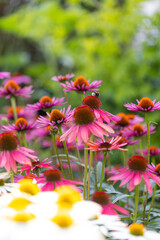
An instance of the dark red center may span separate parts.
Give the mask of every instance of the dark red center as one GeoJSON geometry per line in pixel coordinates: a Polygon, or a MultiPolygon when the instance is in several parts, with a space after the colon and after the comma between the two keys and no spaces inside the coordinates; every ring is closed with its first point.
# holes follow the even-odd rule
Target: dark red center
{"type": "Polygon", "coordinates": [[[142,171],[144,172],[146,170],[147,166],[147,161],[143,156],[135,155],[131,157],[128,162],[128,165],[131,170],[138,171],[142,171]]]}
{"type": "Polygon", "coordinates": [[[16,136],[9,132],[4,133],[0,134],[0,151],[12,151],[17,149],[18,143],[16,136]]]}
{"type": "Polygon", "coordinates": [[[110,148],[110,147],[113,145],[108,142],[104,142],[102,143],[101,143],[99,147],[102,148],[106,148],[106,150],[110,148]]]}
{"type": "Polygon", "coordinates": [[[47,182],[53,182],[60,181],[62,176],[60,171],[58,169],[55,169],[51,170],[45,170],[43,173],[45,178],[47,182]]]}
{"type": "Polygon", "coordinates": [[[98,191],[96,192],[92,195],[91,200],[101,205],[107,205],[110,201],[109,195],[103,191],[98,191]]]}
{"type": "Polygon", "coordinates": [[[81,107],[77,107],[74,113],[74,117],[73,115],[76,124],[79,125],[85,125],[89,124],[93,122],[95,118],[93,110],[88,106],[79,106],[81,107]]]}
{"type": "Polygon", "coordinates": [[[95,109],[99,109],[101,107],[101,103],[99,99],[100,98],[98,98],[94,96],[87,96],[83,99],[82,104],[82,105],[86,105],[90,107],[90,108],[94,110],[95,109]]]}
{"type": "Polygon", "coordinates": [[[120,126],[124,127],[128,125],[129,125],[129,120],[127,116],[123,113],[118,113],[120,114],[116,114],[122,118],[120,120],[116,122],[116,125],[120,125],[120,126]]]}
{"type": "Polygon", "coordinates": [[[144,129],[142,125],[140,124],[135,124],[133,127],[133,131],[139,133],[137,134],[142,134],[140,133],[144,132],[144,129]]]}

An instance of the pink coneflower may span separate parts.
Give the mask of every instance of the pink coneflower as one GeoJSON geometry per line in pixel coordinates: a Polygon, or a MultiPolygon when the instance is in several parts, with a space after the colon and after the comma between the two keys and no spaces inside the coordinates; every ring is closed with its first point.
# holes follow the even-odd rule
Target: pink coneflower
{"type": "Polygon", "coordinates": [[[108,123],[108,124],[112,121],[118,121],[120,117],[118,116],[116,116],[108,112],[101,109],[101,102],[98,97],[94,96],[87,96],[83,99],[82,104],[82,105],[86,105],[90,107],[93,110],[97,120],[103,122],[103,121],[108,123]]]}
{"type": "Polygon", "coordinates": [[[9,78],[5,80],[4,79],[3,84],[5,84],[9,81],[12,80],[16,82],[18,84],[30,84],[31,82],[31,78],[29,76],[21,74],[22,73],[17,72],[15,73],[14,73],[10,76],[6,78],[9,78]]]}
{"type": "Polygon", "coordinates": [[[11,80],[10,81],[6,83],[4,87],[0,87],[0,97],[6,97],[4,98],[8,99],[13,96],[20,96],[26,98],[30,98],[30,96],[33,92],[32,86],[24,87],[25,88],[20,88],[20,87],[15,81],[11,80]]]}
{"type": "Polygon", "coordinates": [[[62,185],[82,185],[84,184],[78,181],[74,181],[65,179],[62,178],[62,176],[61,172],[57,169],[54,169],[50,170],[45,170],[43,173],[44,176],[37,179],[37,183],[41,183],[44,184],[42,188],[40,189],[43,191],[53,191],[55,187],[56,188],[62,185]]]}
{"type": "Polygon", "coordinates": [[[128,187],[129,191],[131,191],[135,188],[134,187],[140,184],[142,180],[142,176],[146,185],[147,191],[148,189],[149,194],[152,194],[152,186],[149,178],[150,178],[154,181],[159,185],[160,185],[160,178],[156,176],[154,175],[156,174],[151,173],[149,169],[149,164],[148,166],[147,161],[143,156],[135,155],[131,157],[128,162],[128,167],[126,168],[121,169],[121,171],[117,174],[116,175],[109,178],[108,181],[115,181],[122,180],[120,186],[122,186],[128,183],[129,183],[128,187]]]}
{"type": "Polygon", "coordinates": [[[160,176],[160,162],[156,167],[152,162],[151,165],[148,165],[149,168],[151,173],[156,174],[154,175],[160,176]]]}
{"type": "Polygon", "coordinates": [[[90,83],[89,79],[88,81],[82,76],[80,76],[76,78],[74,82],[73,81],[69,82],[66,82],[66,84],[61,83],[60,85],[64,88],[65,91],[77,91],[81,92],[85,94],[86,91],[98,91],[100,86],[102,82],[101,80],[99,81],[93,81],[90,85],[90,83]]]}
{"type": "MultiPolygon", "coordinates": [[[[160,149],[159,149],[155,146],[150,146],[150,156],[153,156],[160,155],[160,149]]],[[[144,149],[146,150],[142,150],[143,155],[148,155],[148,148],[144,149]]],[[[136,151],[139,152],[139,150],[136,151]]]]}
{"type": "Polygon", "coordinates": [[[87,142],[88,141],[91,134],[92,134],[98,137],[103,138],[104,135],[108,136],[107,130],[110,133],[114,133],[113,129],[109,126],[103,123],[99,122],[95,119],[95,116],[93,110],[88,106],[78,106],[74,111],[74,112],[70,118],[70,119],[73,123],[73,124],[70,129],[65,132],[61,137],[60,140],[63,141],[67,138],[68,138],[68,142],[71,142],[75,140],[76,137],[77,139],[77,143],[80,144],[83,142],[87,142]]]}
{"type": "Polygon", "coordinates": [[[103,209],[102,212],[102,214],[113,215],[118,215],[117,211],[125,215],[129,216],[129,211],[117,205],[110,202],[110,198],[108,194],[106,192],[102,191],[98,191],[96,192],[92,195],[91,200],[101,205],[103,209]]]}
{"type": "Polygon", "coordinates": [[[0,79],[9,78],[10,76],[10,72],[0,72],[0,79]]]}
{"type": "Polygon", "coordinates": [[[121,139],[121,137],[115,137],[117,138],[112,138],[107,141],[101,140],[97,140],[97,142],[93,142],[89,141],[86,143],[89,147],[90,148],[86,148],[92,151],[106,151],[117,150],[126,151],[128,150],[124,148],[120,148],[123,147],[128,143],[123,142],[125,143],[119,143],[119,142],[121,139]]]}
{"type": "MultiPolygon", "coordinates": [[[[139,137],[145,135],[147,135],[147,127],[144,125],[139,124],[135,124],[135,125],[129,127],[124,129],[123,131],[122,129],[122,133],[124,137],[129,138],[134,136],[139,137]]],[[[150,134],[151,134],[155,133],[154,128],[155,130],[155,126],[151,125],[150,124],[149,130],[150,128],[150,134]]]]}
{"type": "Polygon", "coordinates": [[[156,100],[156,99],[152,101],[149,97],[144,97],[140,100],[141,101],[137,100],[138,105],[132,103],[130,104],[126,104],[124,105],[128,110],[133,111],[145,111],[145,112],[147,111],[152,112],[156,110],[160,110],[160,101],[156,103],[155,104],[156,100]]]}
{"type": "Polygon", "coordinates": [[[0,134],[0,167],[6,167],[4,168],[8,171],[10,171],[11,168],[14,172],[18,172],[17,171],[16,161],[21,164],[26,164],[31,165],[31,162],[29,158],[33,159],[33,160],[37,158],[33,153],[34,153],[34,151],[30,149],[23,147],[18,146],[18,141],[15,135],[9,132],[7,132],[5,133],[0,134]]]}
{"type": "Polygon", "coordinates": [[[61,109],[62,110],[54,109],[52,110],[50,114],[48,112],[47,114],[48,118],[40,116],[37,121],[39,125],[38,127],[44,127],[51,126],[56,128],[58,125],[62,125],[66,123],[71,114],[72,111],[69,110],[71,110],[71,106],[69,106],[65,112],[65,108],[61,109]]]}
{"type": "Polygon", "coordinates": [[[64,101],[64,98],[57,98],[57,100],[54,96],[51,100],[51,98],[47,96],[43,96],[39,101],[38,103],[33,104],[29,104],[27,105],[27,109],[36,111],[43,110],[53,107],[65,104],[66,103],[62,101],[64,101]]]}
{"type": "Polygon", "coordinates": [[[118,141],[118,145],[119,144],[127,143],[126,144],[125,146],[134,145],[138,144],[141,140],[141,139],[134,140],[132,139],[127,139],[123,137],[120,137],[122,138],[118,141]]]}
{"type": "Polygon", "coordinates": [[[44,167],[45,168],[53,169],[52,168],[51,164],[50,166],[51,161],[46,161],[49,159],[44,159],[43,161],[39,161],[37,160],[33,162],[31,162],[31,165],[29,165],[23,166],[18,169],[20,169],[20,173],[23,173],[21,172],[26,171],[26,175],[30,175],[28,174],[36,169],[40,169],[44,167]]]}
{"type": "Polygon", "coordinates": [[[144,118],[134,114],[125,114],[125,116],[129,119],[129,123],[130,125],[134,125],[140,123],[144,121],[144,118]]]}
{"type": "MultiPolygon", "coordinates": [[[[35,114],[32,112],[26,109],[25,107],[21,106],[16,106],[17,117],[19,118],[23,117],[22,118],[30,119],[34,118],[35,114]]],[[[13,112],[13,108],[11,107],[10,107],[7,113],[7,117],[9,120],[13,120],[14,118],[13,112]]]]}
{"type": "Polygon", "coordinates": [[[15,124],[4,125],[2,128],[3,131],[8,131],[10,132],[15,131],[19,132],[23,131],[27,131],[35,129],[36,125],[37,125],[36,122],[28,122],[26,119],[22,118],[18,118],[16,122],[15,123],[15,124]]]}
{"type": "Polygon", "coordinates": [[[67,74],[63,76],[62,75],[56,76],[54,76],[50,79],[54,81],[61,82],[62,83],[67,81],[74,77],[74,74],[67,74]]]}
{"type": "Polygon", "coordinates": [[[115,127],[118,128],[116,127],[120,128],[123,128],[129,125],[129,118],[125,115],[127,114],[122,113],[118,113],[117,115],[120,119],[116,122],[115,123],[115,127]]]}

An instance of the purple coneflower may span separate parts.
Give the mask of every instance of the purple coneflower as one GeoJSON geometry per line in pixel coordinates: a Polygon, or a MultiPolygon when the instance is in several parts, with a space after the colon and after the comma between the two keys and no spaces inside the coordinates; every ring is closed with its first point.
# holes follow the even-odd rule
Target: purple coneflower
{"type": "MultiPolygon", "coordinates": [[[[134,136],[139,137],[145,135],[147,135],[147,127],[143,125],[139,124],[135,124],[135,125],[129,127],[124,129],[123,131],[122,129],[122,133],[124,137],[129,138],[134,136]]],[[[155,130],[155,126],[151,125],[150,124],[149,131],[150,129],[150,134],[151,134],[155,133],[154,128],[155,130]]]]}
{"type": "Polygon", "coordinates": [[[8,132],[16,131],[18,132],[31,130],[35,129],[35,128],[37,124],[36,122],[28,122],[26,119],[22,118],[18,118],[16,122],[15,123],[15,124],[4,125],[2,128],[3,131],[10,131],[8,132]]]}
{"type": "Polygon", "coordinates": [[[62,101],[64,101],[64,98],[57,98],[57,100],[54,96],[51,100],[51,98],[47,96],[43,96],[39,101],[38,103],[33,104],[29,104],[27,105],[27,109],[37,111],[46,109],[57,106],[65,104],[66,103],[62,101]]]}
{"type": "Polygon", "coordinates": [[[149,178],[150,178],[154,181],[159,185],[160,185],[160,178],[158,177],[150,171],[149,166],[147,163],[147,161],[143,156],[135,155],[131,157],[128,162],[128,167],[126,168],[121,169],[121,171],[117,174],[109,178],[108,181],[115,181],[122,180],[120,186],[122,186],[128,183],[129,183],[128,187],[129,191],[132,191],[134,188],[135,187],[141,183],[143,177],[147,189],[150,195],[151,193],[152,195],[152,186],[149,178]]]}
{"type": "Polygon", "coordinates": [[[101,80],[99,81],[93,81],[90,85],[90,81],[88,79],[88,81],[82,76],[80,76],[76,78],[74,82],[73,81],[69,82],[66,82],[66,84],[61,83],[60,85],[64,88],[65,91],[78,91],[83,93],[84,95],[86,91],[98,91],[100,86],[102,82],[101,80]]]}
{"type": "Polygon", "coordinates": [[[13,96],[20,96],[26,98],[30,98],[30,96],[33,92],[32,86],[28,86],[23,88],[20,88],[20,87],[15,81],[11,80],[10,81],[6,83],[4,87],[0,87],[0,97],[5,97],[7,99],[11,98],[13,96]]]}
{"type": "Polygon", "coordinates": [[[67,74],[64,76],[61,75],[57,76],[53,76],[51,79],[51,80],[56,81],[62,83],[67,81],[74,77],[74,74],[67,74]]]}
{"type": "Polygon", "coordinates": [[[160,101],[156,103],[155,104],[156,100],[156,99],[152,101],[149,97],[144,97],[140,100],[141,101],[137,100],[138,105],[132,103],[130,104],[126,104],[124,105],[128,110],[133,111],[145,111],[145,112],[147,111],[152,112],[156,110],[160,110],[160,101]]]}
{"type": "Polygon", "coordinates": [[[24,147],[20,147],[18,144],[18,141],[15,135],[9,132],[5,132],[5,133],[0,134],[0,167],[6,167],[4,168],[8,171],[10,171],[11,168],[14,172],[18,172],[17,171],[16,161],[21,164],[26,164],[31,165],[31,163],[30,159],[34,159],[33,160],[37,158],[34,154],[34,151],[30,149],[24,147]]]}
{"type": "Polygon", "coordinates": [[[83,142],[87,142],[88,141],[91,134],[92,134],[98,137],[103,138],[104,135],[108,136],[108,133],[106,132],[113,133],[114,133],[113,129],[109,126],[103,123],[99,122],[95,119],[95,116],[93,110],[88,106],[78,106],[74,111],[74,112],[70,118],[70,121],[74,122],[70,129],[65,132],[61,137],[60,140],[63,141],[67,138],[69,143],[75,140],[76,137],[77,139],[77,143],[80,144],[83,142]]]}

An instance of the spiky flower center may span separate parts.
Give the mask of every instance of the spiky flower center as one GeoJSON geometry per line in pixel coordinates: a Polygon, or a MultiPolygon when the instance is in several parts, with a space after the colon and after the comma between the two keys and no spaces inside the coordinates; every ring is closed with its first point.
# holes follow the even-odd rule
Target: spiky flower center
{"type": "Polygon", "coordinates": [[[59,81],[64,82],[68,79],[67,78],[66,76],[61,76],[60,78],[59,76],[59,81]]]}
{"type": "Polygon", "coordinates": [[[154,105],[152,101],[149,97],[144,97],[139,101],[138,106],[140,106],[145,109],[152,108],[154,107],[154,105]]]}
{"type": "Polygon", "coordinates": [[[131,234],[137,236],[143,236],[145,231],[145,228],[143,224],[141,224],[133,223],[129,228],[130,235],[131,234]]]}
{"type": "Polygon", "coordinates": [[[5,184],[4,180],[2,179],[0,179],[0,186],[4,186],[5,184]]]}
{"type": "Polygon", "coordinates": [[[37,166],[42,162],[38,161],[34,161],[36,162],[32,162],[32,166],[37,166]]]}
{"type": "Polygon", "coordinates": [[[155,169],[155,172],[159,173],[160,171],[160,163],[155,167],[154,171],[155,169]]]}
{"type": "Polygon", "coordinates": [[[51,123],[53,121],[57,123],[57,122],[62,120],[65,119],[65,115],[59,110],[57,109],[53,109],[50,114],[50,119],[49,119],[51,123]]]}
{"type": "Polygon", "coordinates": [[[124,127],[128,125],[129,125],[129,120],[125,114],[123,113],[118,113],[120,114],[116,114],[122,118],[120,120],[116,122],[116,125],[120,125],[120,126],[124,127]]]}
{"type": "Polygon", "coordinates": [[[16,136],[11,133],[8,132],[0,134],[0,151],[12,151],[17,149],[18,143],[16,136]]]}
{"type": "Polygon", "coordinates": [[[146,170],[147,166],[147,161],[143,156],[135,155],[133,156],[129,159],[128,164],[129,168],[134,171],[142,171],[144,172],[146,170]]]}
{"type": "Polygon", "coordinates": [[[120,144],[127,143],[127,139],[123,137],[121,137],[118,142],[118,144],[120,144]]]}
{"type": "MultiPolygon", "coordinates": [[[[16,109],[17,114],[21,112],[23,109],[23,107],[19,106],[17,106],[16,109]]],[[[13,114],[13,109],[14,108],[10,107],[7,114],[9,114],[7,115],[13,114]]]]}
{"type": "Polygon", "coordinates": [[[59,227],[64,228],[70,227],[73,223],[73,221],[71,217],[72,216],[68,216],[70,215],[66,213],[61,213],[57,214],[53,219],[50,220],[52,221],[58,225],[59,227]]]}
{"type": "Polygon", "coordinates": [[[142,134],[140,133],[144,132],[144,129],[142,125],[140,124],[135,124],[133,127],[133,131],[139,133],[137,134],[142,134]]]}
{"type": "Polygon", "coordinates": [[[90,108],[94,110],[95,109],[99,109],[101,107],[101,103],[99,99],[100,98],[98,98],[94,96],[87,96],[83,99],[82,104],[82,105],[86,105],[90,107],[90,108]]]}
{"type": "Polygon", "coordinates": [[[93,122],[95,117],[94,114],[93,110],[88,106],[81,106],[77,107],[74,113],[74,120],[77,125],[85,125],[89,124],[93,122]]]}
{"type": "Polygon", "coordinates": [[[96,192],[92,195],[91,200],[99,204],[105,206],[103,205],[107,205],[110,201],[109,195],[106,193],[102,191],[98,191],[96,192]]]}
{"type": "Polygon", "coordinates": [[[15,121],[15,126],[20,127],[27,127],[28,125],[28,121],[26,119],[22,118],[18,118],[16,122],[15,121]]]}
{"type": "Polygon", "coordinates": [[[47,182],[56,182],[61,180],[61,176],[62,176],[60,171],[57,169],[53,169],[51,170],[45,170],[43,173],[45,178],[47,182]]]}
{"type": "Polygon", "coordinates": [[[19,222],[24,222],[22,223],[27,222],[35,218],[35,215],[34,215],[30,213],[22,212],[18,212],[20,213],[16,213],[16,214],[13,218],[14,221],[19,222]]]}
{"type": "Polygon", "coordinates": [[[102,143],[101,143],[99,147],[101,148],[105,148],[108,149],[113,145],[108,142],[104,142],[102,143]]]}
{"type": "Polygon", "coordinates": [[[150,154],[156,154],[156,153],[158,150],[159,149],[155,146],[150,146],[150,154]]]}
{"type": "Polygon", "coordinates": [[[52,99],[51,98],[47,96],[44,96],[38,101],[44,104],[48,103],[52,103],[52,99]]]}
{"type": "Polygon", "coordinates": [[[134,119],[135,117],[135,115],[133,114],[127,114],[125,115],[129,118],[127,119],[134,119]]]}
{"type": "Polygon", "coordinates": [[[73,84],[74,87],[80,87],[85,86],[89,86],[89,84],[87,80],[85,80],[87,79],[82,76],[80,76],[76,78],[73,84]]]}
{"type": "Polygon", "coordinates": [[[18,85],[15,81],[11,80],[5,84],[4,89],[7,91],[11,89],[15,90],[15,91],[20,89],[19,85],[18,85]]]}

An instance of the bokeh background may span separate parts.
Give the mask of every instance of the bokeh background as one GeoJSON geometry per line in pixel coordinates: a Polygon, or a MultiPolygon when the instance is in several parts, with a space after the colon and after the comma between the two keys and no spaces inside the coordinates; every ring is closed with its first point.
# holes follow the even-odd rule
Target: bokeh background
{"type": "MultiPolygon", "coordinates": [[[[139,0],[0,0],[0,71],[20,72],[31,76],[33,80],[33,84],[36,89],[34,96],[35,100],[46,94],[58,96],[62,95],[62,90],[58,83],[50,80],[52,76],[69,73],[73,73],[77,76],[82,75],[88,79],[95,80],[104,80],[100,91],[103,107],[114,114],[122,111],[126,111],[122,104],[129,102],[135,102],[136,98],[140,99],[144,96],[160,100],[160,1],[154,0],[149,1],[139,0]]],[[[77,104],[78,98],[76,94],[72,93],[69,96],[73,106],[77,104]]],[[[158,122],[160,118],[156,115],[152,118],[158,122]]]]}

